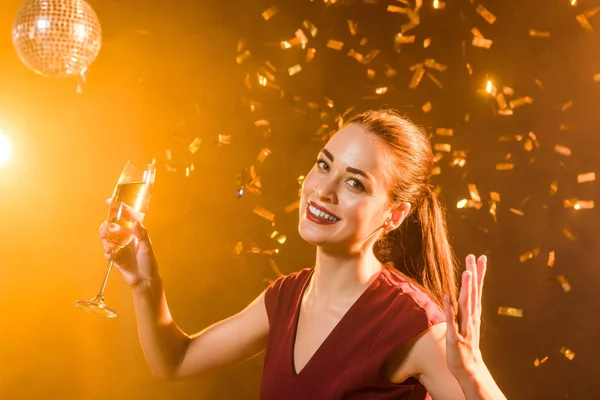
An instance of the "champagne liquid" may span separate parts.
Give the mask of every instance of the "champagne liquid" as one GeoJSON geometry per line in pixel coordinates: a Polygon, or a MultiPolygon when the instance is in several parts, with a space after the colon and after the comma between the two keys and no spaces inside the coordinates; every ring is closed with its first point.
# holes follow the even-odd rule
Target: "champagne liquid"
{"type": "Polygon", "coordinates": [[[113,194],[108,219],[108,234],[106,240],[113,246],[114,252],[125,246],[133,239],[132,227],[135,221],[142,221],[147,211],[150,198],[152,185],[145,182],[132,182],[117,185],[113,194]]]}

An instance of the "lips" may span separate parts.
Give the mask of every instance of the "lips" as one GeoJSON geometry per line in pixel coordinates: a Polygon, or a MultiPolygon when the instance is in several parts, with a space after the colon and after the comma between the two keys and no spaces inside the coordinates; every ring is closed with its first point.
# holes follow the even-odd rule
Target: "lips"
{"type": "Polygon", "coordinates": [[[313,202],[309,201],[309,205],[315,208],[320,211],[321,211],[339,220],[342,219],[324,207],[317,204],[313,202]]]}

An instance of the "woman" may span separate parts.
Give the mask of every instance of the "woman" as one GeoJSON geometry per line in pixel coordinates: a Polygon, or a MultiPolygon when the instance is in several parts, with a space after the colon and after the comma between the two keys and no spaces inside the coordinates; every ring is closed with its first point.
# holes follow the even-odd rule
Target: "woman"
{"type": "MultiPolygon", "coordinates": [[[[504,399],[503,395],[484,364],[479,348],[481,296],[487,258],[468,256],[457,306],[454,257],[448,242],[444,213],[429,184],[433,163],[433,156],[428,137],[412,123],[390,111],[370,111],[356,116],[328,142],[304,181],[301,193],[299,231],[301,237],[317,247],[315,266],[278,279],[241,312],[191,336],[181,331],[174,322],[168,308],[151,243],[146,230],[137,222],[134,227],[136,239],[118,258],[116,265],[132,289],[142,347],[151,370],[158,377],[180,379],[252,357],[266,349],[261,399],[426,399],[430,395],[436,399],[504,399]]],[[[108,228],[105,223],[101,228],[101,238],[105,238],[108,228]]],[[[107,258],[111,247],[104,242],[107,258]]]]}

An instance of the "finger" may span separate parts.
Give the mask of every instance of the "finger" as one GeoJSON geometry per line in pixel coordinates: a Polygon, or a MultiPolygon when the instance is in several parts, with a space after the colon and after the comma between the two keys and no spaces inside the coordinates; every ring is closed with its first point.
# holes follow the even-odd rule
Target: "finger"
{"type": "Polygon", "coordinates": [[[446,336],[447,343],[452,343],[457,341],[459,336],[458,326],[455,312],[451,300],[450,295],[446,294],[444,297],[444,306],[446,318],[447,327],[446,336]]]}
{"type": "Polygon", "coordinates": [[[137,221],[135,221],[132,230],[134,235],[138,242],[138,245],[150,245],[150,241],[148,233],[146,229],[141,222],[137,221]]]}
{"type": "Polygon", "coordinates": [[[462,282],[461,289],[459,297],[459,316],[460,334],[463,336],[468,336],[471,331],[470,327],[471,321],[471,307],[472,285],[471,281],[472,277],[471,271],[468,270],[463,272],[462,277],[462,282]]]}
{"type": "Polygon", "coordinates": [[[106,219],[100,226],[99,230],[100,238],[104,239],[106,236],[108,232],[108,226],[106,219]]]}
{"type": "Polygon", "coordinates": [[[472,273],[471,280],[471,305],[470,310],[472,316],[477,312],[478,307],[477,298],[478,300],[477,276],[477,272],[478,262],[473,254],[470,254],[467,258],[467,269],[472,273]]]}
{"type": "Polygon", "coordinates": [[[112,199],[113,198],[107,198],[105,201],[106,205],[109,206],[111,205],[112,199]]]}
{"type": "Polygon", "coordinates": [[[479,311],[481,312],[482,297],[483,285],[486,272],[487,268],[487,257],[483,254],[479,259],[477,263],[477,285],[476,283],[477,289],[477,299],[479,307],[479,311]]]}

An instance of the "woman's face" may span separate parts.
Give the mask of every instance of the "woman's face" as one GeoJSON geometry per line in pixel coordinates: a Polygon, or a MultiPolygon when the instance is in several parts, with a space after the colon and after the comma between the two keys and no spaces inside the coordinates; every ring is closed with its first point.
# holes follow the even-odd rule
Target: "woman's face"
{"type": "Polygon", "coordinates": [[[358,250],[368,243],[372,243],[379,233],[379,229],[391,215],[388,207],[388,196],[389,188],[385,178],[387,169],[391,165],[386,145],[374,135],[367,132],[360,125],[350,124],[336,133],[325,146],[319,154],[315,164],[306,177],[302,186],[300,205],[299,233],[304,240],[318,246],[335,248],[339,250],[358,250]]]}

